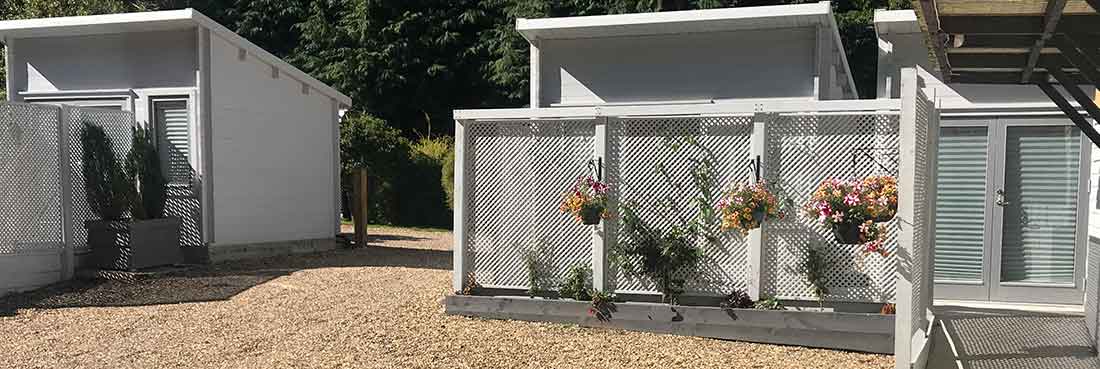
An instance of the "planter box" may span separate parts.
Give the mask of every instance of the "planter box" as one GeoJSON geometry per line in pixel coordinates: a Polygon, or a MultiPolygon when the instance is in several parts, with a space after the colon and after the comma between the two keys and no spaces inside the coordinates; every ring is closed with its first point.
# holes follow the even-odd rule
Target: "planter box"
{"type": "Polygon", "coordinates": [[[565,323],[591,327],[602,327],[773,344],[792,345],[887,354],[893,354],[895,330],[893,315],[782,310],[776,311],[749,309],[735,309],[725,310],[718,307],[672,306],[666,304],[635,302],[615,302],[610,320],[604,321],[588,316],[589,302],[511,297],[453,295],[445,298],[446,314],[486,318],[565,323]]]}
{"type": "Polygon", "coordinates": [[[165,265],[179,264],[184,261],[179,241],[181,220],[177,218],[158,219],[135,221],[90,221],[85,224],[88,230],[89,244],[92,250],[91,260],[94,267],[111,270],[133,270],[165,265]]]}

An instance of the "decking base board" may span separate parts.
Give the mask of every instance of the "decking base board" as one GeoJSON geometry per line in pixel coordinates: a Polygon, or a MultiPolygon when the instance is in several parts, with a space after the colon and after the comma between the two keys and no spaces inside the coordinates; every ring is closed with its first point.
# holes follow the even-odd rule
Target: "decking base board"
{"type": "Polygon", "coordinates": [[[637,302],[616,302],[610,320],[602,321],[587,314],[591,303],[571,300],[538,299],[521,297],[474,296],[455,295],[445,297],[446,314],[485,318],[575,324],[588,327],[611,328],[762,343],[789,345],[889,354],[893,354],[894,336],[894,319],[893,315],[797,311],[775,311],[748,309],[725,310],[718,307],[672,306],[665,304],[637,302]]]}

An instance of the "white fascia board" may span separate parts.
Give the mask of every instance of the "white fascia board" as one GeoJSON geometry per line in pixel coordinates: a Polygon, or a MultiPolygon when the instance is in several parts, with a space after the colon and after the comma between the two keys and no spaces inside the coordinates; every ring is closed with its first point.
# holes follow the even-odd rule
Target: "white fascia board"
{"type": "Polygon", "coordinates": [[[266,63],[286,72],[290,76],[329,97],[337,100],[342,106],[350,107],[352,103],[351,98],[275,56],[194,9],[189,8],[181,10],[127,13],[85,16],[45,18],[0,21],[0,39],[14,39],[40,37],[71,36],[135,32],[201,27],[209,30],[214,34],[255,56],[266,63]]]}
{"type": "MultiPolygon", "coordinates": [[[[528,41],[551,38],[590,38],[639,35],[671,34],[697,31],[691,26],[707,24],[713,25],[707,28],[719,28],[724,25],[736,26],[740,21],[766,19],[790,19],[801,18],[814,19],[818,16],[831,14],[831,7],[828,0],[816,3],[804,4],[697,10],[568,17],[531,19],[519,18],[516,22],[516,28],[528,41]],[[544,36],[543,33],[558,33],[564,36],[544,36]]],[[[760,29],[775,27],[752,27],[760,29]]]]}
{"type": "Polygon", "coordinates": [[[256,45],[201,13],[193,9],[187,9],[191,14],[195,23],[209,30],[216,35],[236,46],[245,49],[247,53],[254,55],[266,63],[273,66],[331,98],[335,99],[344,107],[351,107],[352,99],[346,95],[322,82],[256,45]]]}
{"type": "Polygon", "coordinates": [[[897,34],[914,33],[921,33],[921,31],[916,14],[913,10],[875,10],[873,18],[873,23],[877,34],[888,34],[893,33],[897,34]]]}
{"type": "Polygon", "coordinates": [[[528,119],[593,119],[599,117],[641,117],[696,116],[751,115],[757,112],[792,113],[869,113],[898,112],[901,106],[900,99],[846,100],[836,100],[820,101],[801,99],[773,99],[741,102],[728,102],[709,104],[679,105],[596,106],[588,107],[538,108],[453,110],[454,117],[456,121],[477,120],[504,121],[520,121],[528,119]]]}
{"type": "Polygon", "coordinates": [[[828,2],[824,2],[828,11],[826,15],[826,21],[831,28],[831,32],[833,36],[833,41],[836,48],[839,52],[840,62],[847,78],[847,83],[850,90],[853,95],[852,99],[859,99],[859,93],[854,82],[851,69],[847,59],[845,48],[839,34],[839,29],[834,16],[828,2]]]}

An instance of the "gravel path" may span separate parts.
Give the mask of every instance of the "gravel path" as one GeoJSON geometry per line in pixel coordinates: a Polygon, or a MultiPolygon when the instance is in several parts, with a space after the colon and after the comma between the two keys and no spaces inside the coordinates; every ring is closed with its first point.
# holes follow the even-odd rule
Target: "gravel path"
{"type": "Polygon", "coordinates": [[[289,258],[279,258],[216,266],[132,283],[81,283],[0,299],[0,368],[428,368],[577,368],[694,367],[753,368],[893,368],[893,357],[885,356],[576,327],[570,325],[483,320],[443,315],[442,300],[450,287],[450,234],[376,227],[371,248],[289,258]]]}

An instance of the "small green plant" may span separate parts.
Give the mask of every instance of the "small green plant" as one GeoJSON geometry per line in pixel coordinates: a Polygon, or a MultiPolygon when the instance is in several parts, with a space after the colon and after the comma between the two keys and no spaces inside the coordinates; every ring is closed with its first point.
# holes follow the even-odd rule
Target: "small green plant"
{"type": "Polygon", "coordinates": [[[588,310],[588,315],[596,318],[601,321],[609,321],[612,317],[612,313],[618,311],[614,304],[616,297],[613,293],[604,291],[591,290],[591,305],[588,310]]]}
{"type": "Polygon", "coordinates": [[[137,190],[133,195],[133,200],[130,207],[131,214],[136,219],[156,219],[165,217],[165,207],[167,200],[167,181],[162,170],[160,158],[158,151],[147,131],[139,126],[132,129],[133,136],[131,149],[126,159],[126,171],[128,182],[137,184],[137,190]]]}
{"type": "Polygon", "coordinates": [[[761,297],[761,299],[756,302],[753,307],[756,309],[765,310],[784,310],[784,307],[780,301],[774,296],[767,295],[761,297]]]}
{"type": "Polygon", "coordinates": [[[720,304],[721,307],[726,310],[735,309],[745,309],[752,308],[754,304],[748,293],[740,289],[734,289],[731,293],[724,298],[720,304]]]}
{"type": "Polygon", "coordinates": [[[590,292],[591,288],[590,278],[591,274],[590,268],[584,265],[574,265],[568,272],[564,282],[560,288],[560,296],[570,298],[580,301],[584,301],[592,298],[590,292]]]}
{"type": "Polygon", "coordinates": [[[695,268],[702,257],[701,250],[694,245],[693,239],[680,228],[665,232],[648,224],[639,218],[631,208],[624,208],[622,219],[624,227],[625,240],[617,244],[617,255],[613,257],[622,269],[628,273],[642,275],[654,281],[662,295],[662,301],[675,304],[677,297],[684,292],[683,288],[686,282],[682,276],[687,271],[695,268]]]}
{"type": "Polygon", "coordinates": [[[528,295],[532,297],[541,296],[547,296],[556,283],[553,279],[553,274],[549,264],[551,256],[544,243],[537,242],[523,252],[523,260],[527,271],[528,281],[528,295]]]}
{"type": "Polygon", "coordinates": [[[799,266],[799,271],[804,277],[815,297],[822,302],[829,293],[827,286],[828,280],[826,274],[831,267],[831,264],[827,258],[826,251],[821,245],[812,245],[806,248],[806,252],[799,266]]]}
{"type": "Polygon", "coordinates": [[[120,220],[130,205],[133,189],[132,185],[114,154],[112,142],[101,127],[85,122],[81,131],[82,156],[83,164],[82,172],[85,186],[86,198],[93,212],[103,220],[120,220]]]}

